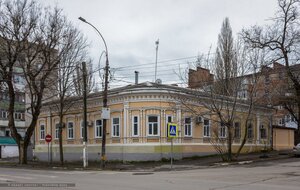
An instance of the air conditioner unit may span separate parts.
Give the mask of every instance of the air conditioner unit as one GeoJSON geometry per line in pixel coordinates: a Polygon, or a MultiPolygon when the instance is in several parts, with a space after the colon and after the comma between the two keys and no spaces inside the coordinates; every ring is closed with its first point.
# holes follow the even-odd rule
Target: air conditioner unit
{"type": "Polygon", "coordinates": [[[203,117],[199,116],[197,117],[196,118],[196,123],[199,124],[203,122],[203,117]]]}

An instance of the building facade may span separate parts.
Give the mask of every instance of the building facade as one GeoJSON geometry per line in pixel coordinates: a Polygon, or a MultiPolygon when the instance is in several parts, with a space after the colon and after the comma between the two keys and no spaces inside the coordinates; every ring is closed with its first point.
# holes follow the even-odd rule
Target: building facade
{"type": "MultiPolygon", "coordinates": [[[[131,85],[120,88],[110,90],[108,100],[108,105],[110,109],[110,118],[107,122],[107,134],[106,151],[108,160],[158,160],[170,157],[170,145],[171,141],[167,136],[167,123],[174,123],[178,125],[179,129],[179,136],[174,139],[174,155],[177,160],[186,157],[212,154],[216,154],[215,150],[212,145],[213,140],[217,136],[212,132],[216,129],[219,133],[218,138],[226,139],[227,132],[214,116],[208,112],[200,118],[185,107],[185,103],[192,105],[196,106],[201,110],[206,109],[202,106],[197,104],[193,95],[190,94],[194,90],[173,86],[147,82],[142,84],[131,85]],[[183,104],[183,98],[187,98],[183,104]]],[[[50,145],[51,154],[54,161],[59,161],[59,144],[58,140],[59,124],[59,117],[54,107],[50,103],[44,106],[36,127],[35,136],[35,154],[39,160],[48,160],[48,145],[45,141],[46,134],[52,135],[53,139],[50,145]]],[[[64,117],[63,139],[64,155],[65,160],[69,161],[82,160],[83,136],[83,119],[82,98],[78,98],[76,102],[64,117]]],[[[102,98],[101,92],[88,95],[88,158],[92,161],[99,161],[101,152],[102,129],[103,123],[101,118],[102,98]]],[[[270,113],[268,108],[260,107],[255,109],[254,115],[252,114],[247,137],[247,142],[242,152],[257,151],[266,146],[270,146],[270,113]],[[262,134],[262,127],[264,130],[262,134]]],[[[245,124],[246,117],[241,103],[235,122],[236,124],[235,132],[236,136],[233,146],[234,150],[238,148],[244,133],[243,127],[245,124]]]]}
{"type": "MultiPolygon", "coordinates": [[[[274,108],[273,115],[272,124],[276,127],[284,127],[297,129],[297,124],[296,119],[285,109],[283,100],[291,95],[292,84],[288,77],[286,73],[286,67],[279,63],[275,62],[272,66],[263,66],[259,72],[254,73],[247,75],[242,76],[237,78],[237,80],[241,80],[241,85],[240,90],[238,93],[238,98],[242,100],[247,100],[253,98],[255,103],[258,104],[268,106],[274,108]],[[254,94],[250,94],[250,89],[255,88],[254,94]]],[[[210,84],[213,80],[213,76],[209,70],[201,68],[197,68],[197,70],[190,69],[189,74],[189,88],[195,89],[198,88],[205,88],[205,84],[210,84]]],[[[297,75],[296,73],[300,73],[300,64],[290,66],[290,70],[297,75]]],[[[295,115],[298,115],[299,110],[295,110],[295,115]]]]}
{"type": "MultiPolygon", "coordinates": [[[[17,130],[20,135],[24,136],[26,128],[25,125],[25,80],[23,76],[21,68],[16,67],[14,68],[13,79],[13,83],[15,90],[15,112],[14,110],[15,125],[17,130]]],[[[8,92],[6,86],[4,82],[2,82],[2,84],[0,88],[0,136],[4,137],[2,136],[10,137],[10,130],[8,127],[8,113],[9,97],[8,92]]]]}

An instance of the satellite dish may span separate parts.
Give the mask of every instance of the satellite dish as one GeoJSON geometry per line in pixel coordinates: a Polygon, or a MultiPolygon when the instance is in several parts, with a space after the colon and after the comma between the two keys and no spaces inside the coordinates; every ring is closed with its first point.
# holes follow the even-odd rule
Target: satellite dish
{"type": "Polygon", "coordinates": [[[155,82],[155,83],[160,84],[162,84],[162,80],[161,79],[157,79],[155,82]]]}

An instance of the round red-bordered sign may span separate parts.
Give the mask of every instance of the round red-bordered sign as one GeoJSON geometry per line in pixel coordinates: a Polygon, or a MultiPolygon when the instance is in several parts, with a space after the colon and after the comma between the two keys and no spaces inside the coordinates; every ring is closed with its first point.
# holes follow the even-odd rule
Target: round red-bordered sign
{"type": "Polygon", "coordinates": [[[52,136],[49,134],[48,133],[45,137],[45,141],[48,143],[52,141],[52,136]]]}

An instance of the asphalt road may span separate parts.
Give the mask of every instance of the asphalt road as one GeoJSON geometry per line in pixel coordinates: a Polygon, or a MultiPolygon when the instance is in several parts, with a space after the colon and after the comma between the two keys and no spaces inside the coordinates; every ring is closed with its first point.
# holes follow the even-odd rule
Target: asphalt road
{"type": "Polygon", "coordinates": [[[300,158],[289,158],[289,159],[240,165],[221,167],[216,167],[201,169],[178,171],[150,172],[127,172],[105,171],[88,171],[36,170],[12,168],[0,168],[0,190],[5,189],[11,190],[30,189],[78,189],[82,190],[95,189],[118,190],[150,190],[154,189],[171,190],[203,190],[238,190],[242,189],[247,190],[253,189],[258,190],[264,190],[268,189],[277,190],[300,190],[300,158]],[[52,186],[59,185],[66,185],[66,182],[76,187],[23,187],[27,185],[36,186],[48,185],[52,186]],[[37,184],[20,184],[22,183],[39,183],[37,184]],[[15,187],[7,187],[10,185],[15,187]]]}

